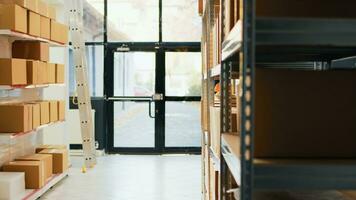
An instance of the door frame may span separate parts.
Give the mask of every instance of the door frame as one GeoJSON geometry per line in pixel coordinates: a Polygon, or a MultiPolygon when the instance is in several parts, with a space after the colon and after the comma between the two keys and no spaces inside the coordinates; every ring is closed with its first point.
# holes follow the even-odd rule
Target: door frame
{"type": "Polygon", "coordinates": [[[104,95],[106,100],[107,120],[107,147],[108,153],[133,154],[152,154],[175,153],[201,154],[201,147],[165,147],[165,101],[200,101],[201,97],[166,97],[165,94],[165,56],[166,52],[199,52],[201,51],[199,42],[186,43],[176,42],[178,43],[132,42],[116,42],[114,43],[107,43],[104,48],[105,53],[104,64],[104,95]],[[114,97],[114,55],[118,47],[127,47],[131,50],[129,52],[156,52],[156,61],[155,92],[158,93],[163,94],[164,99],[161,101],[155,101],[155,148],[145,147],[114,147],[114,104],[115,100],[110,100],[109,98],[114,97]]]}

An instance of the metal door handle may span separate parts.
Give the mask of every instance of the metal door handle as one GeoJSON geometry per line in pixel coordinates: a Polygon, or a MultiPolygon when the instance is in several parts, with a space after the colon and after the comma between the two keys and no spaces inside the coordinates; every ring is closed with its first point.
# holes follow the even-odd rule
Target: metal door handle
{"type": "Polygon", "coordinates": [[[152,104],[151,106],[152,102],[155,102],[151,100],[150,102],[149,100],[149,117],[154,119],[156,117],[152,115],[152,104]]]}

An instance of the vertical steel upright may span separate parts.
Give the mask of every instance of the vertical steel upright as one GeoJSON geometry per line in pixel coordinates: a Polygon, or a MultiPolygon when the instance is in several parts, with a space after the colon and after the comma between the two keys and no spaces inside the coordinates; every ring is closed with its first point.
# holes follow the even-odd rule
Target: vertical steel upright
{"type": "Polygon", "coordinates": [[[254,146],[254,96],[255,66],[255,0],[243,0],[242,18],[243,24],[243,33],[242,50],[240,54],[240,80],[242,95],[240,96],[241,100],[241,115],[242,119],[241,123],[241,200],[252,200],[253,190],[253,168],[254,146]]]}
{"type": "Polygon", "coordinates": [[[96,163],[96,155],[95,142],[93,121],[92,114],[91,98],[89,93],[88,72],[86,60],[85,45],[83,27],[83,0],[77,0],[73,1],[70,1],[70,29],[72,46],[73,50],[75,70],[76,76],[76,84],[78,95],[78,105],[80,116],[81,128],[81,132],[83,144],[83,150],[84,160],[85,167],[93,167],[96,163]]]}

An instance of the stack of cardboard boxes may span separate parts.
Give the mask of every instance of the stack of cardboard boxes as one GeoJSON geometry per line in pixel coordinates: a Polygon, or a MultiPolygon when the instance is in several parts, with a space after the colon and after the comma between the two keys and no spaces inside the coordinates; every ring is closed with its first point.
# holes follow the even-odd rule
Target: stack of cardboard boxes
{"type": "Polygon", "coordinates": [[[24,103],[16,104],[6,104],[0,105],[0,133],[25,133],[34,130],[40,126],[46,124],[65,120],[65,101],[37,101],[35,102],[24,103]]]}
{"type": "Polygon", "coordinates": [[[0,85],[9,85],[13,86],[28,85],[59,84],[64,83],[64,65],[60,64],[49,63],[49,46],[47,43],[32,41],[14,41],[12,48],[12,58],[0,58],[0,85]]]}
{"type": "Polygon", "coordinates": [[[32,36],[41,38],[64,44],[68,43],[68,26],[67,26],[56,21],[56,12],[55,8],[45,3],[41,0],[0,0],[0,29],[5,29],[27,34],[32,36]]]}
{"type": "Polygon", "coordinates": [[[68,152],[66,146],[56,145],[44,145],[36,148],[36,154],[26,156],[18,158],[14,161],[8,163],[3,166],[3,172],[25,172],[25,187],[28,189],[38,189],[43,187],[49,180],[54,174],[60,174],[65,172],[68,168],[68,152]]]}

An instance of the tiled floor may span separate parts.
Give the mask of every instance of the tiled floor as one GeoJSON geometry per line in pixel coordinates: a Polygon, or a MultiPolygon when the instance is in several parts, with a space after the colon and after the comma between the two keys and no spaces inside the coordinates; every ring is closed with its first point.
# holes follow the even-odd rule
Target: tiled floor
{"type": "Polygon", "coordinates": [[[110,155],[98,158],[98,165],[93,169],[84,174],[80,170],[82,162],[82,157],[72,157],[71,161],[73,166],[70,170],[69,177],[65,179],[43,197],[42,199],[49,200],[110,200],[201,200],[201,165],[200,156],[180,155],[154,156],[136,156],[110,155]]]}

